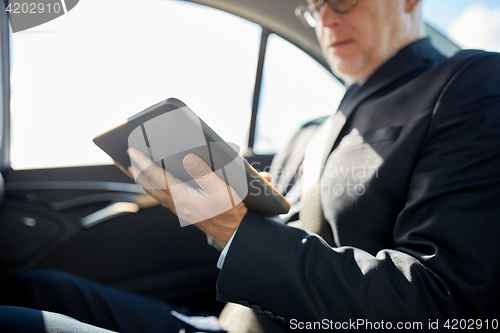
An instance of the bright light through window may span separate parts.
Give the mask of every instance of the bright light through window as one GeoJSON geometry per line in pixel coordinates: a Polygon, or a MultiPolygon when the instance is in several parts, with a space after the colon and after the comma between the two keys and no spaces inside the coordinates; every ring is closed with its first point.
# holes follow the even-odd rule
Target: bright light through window
{"type": "Polygon", "coordinates": [[[282,149],[299,126],[305,122],[334,112],[343,96],[345,89],[333,75],[304,52],[285,40],[275,35],[270,35],[268,42],[264,71],[261,105],[258,116],[256,143],[254,149],[257,154],[274,153],[282,149]]]}
{"type": "Polygon", "coordinates": [[[12,138],[11,161],[14,168],[18,169],[112,163],[110,158],[92,143],[92,138],[126,121],[128,117],[166,98],[175,97],[183,101],[227,141],[246,147],[261,30],[260,26],[224,12],[183,2],[148,0],[84,0],[62,17],[27,31],[13,34],[11,86],[12,138]]]}
{"type": "Polygon", "coordinates": [[[465,48],[482,49],[490,51],[500,52],[500,0],[423,0],[423,15],[425,20],[434,27],[451,39],[461,47],[465,48]]]}

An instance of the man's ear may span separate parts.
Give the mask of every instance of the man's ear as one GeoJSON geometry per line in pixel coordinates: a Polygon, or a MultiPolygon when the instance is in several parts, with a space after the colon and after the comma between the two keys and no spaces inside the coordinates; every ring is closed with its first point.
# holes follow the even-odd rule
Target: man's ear
{"type": "Polygon", "coordinates": [[[421,0],[405,0],[405,11],[408,13],[412,13],[418,6],[421,2],[421,0]]]}

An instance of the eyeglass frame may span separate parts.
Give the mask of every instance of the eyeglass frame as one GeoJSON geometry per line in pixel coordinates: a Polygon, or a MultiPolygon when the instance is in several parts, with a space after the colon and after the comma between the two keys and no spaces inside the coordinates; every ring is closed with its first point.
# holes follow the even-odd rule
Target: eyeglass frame
{"type": "MultiPolygon", "coordinates": [[[[295,10],[295,15],[307,26],[313,28],[317,27],[317,21],[314,16],[310,9],[309,5],[306,3],[298,6],[295,10]],[[309,14],[309,21],[305,15],[307,12],[309,14]],[[314,23],[310,21],[310,20],[314,20],[314,23]]],[[[339,14],[345,14],[353,9],[359,4],[359,0],[354,0],[354,3],[348,9],[342,10],[339,9],[332,0],[319,0],[317,5],[321,11],[325,2],[327,2],[330,8],[334,11],[339,14]]]]}

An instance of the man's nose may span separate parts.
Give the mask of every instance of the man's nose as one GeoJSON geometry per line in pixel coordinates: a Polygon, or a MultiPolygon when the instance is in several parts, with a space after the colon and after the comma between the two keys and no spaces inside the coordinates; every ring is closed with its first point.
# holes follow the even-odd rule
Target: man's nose
{"type": "Polygon", "coordinates": [[[333,10],[332,9],[326,1],[325,2],[322,7],[319,16],[320,22],[322,26],[334,26],[339,24],[342,20],[342,14],[337,13],[333,10]]]}

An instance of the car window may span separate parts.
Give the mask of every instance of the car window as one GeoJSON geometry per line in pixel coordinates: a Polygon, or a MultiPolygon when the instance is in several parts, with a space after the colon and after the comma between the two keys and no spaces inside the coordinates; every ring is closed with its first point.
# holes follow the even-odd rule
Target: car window
{"type": "Polygon", "coordinates": [[[253,151],[257,154],[270,154],[279,151],[287,142],[298,127],[305,122],[333,112],[337,107],[345,91],[344,86],[328,71],[303,51],[275,34],[269,36],[264,67],[261,100],[257,121],[256,138],[253,151]]]}
{"type": "Polygon", "coordinates": [[[500,51],[500,1],[496,0],[425,0],[423,3],[423,16],[425,21],[433,27],[456,43],[462,48],[467,49],[481,49],[498,52],[500,51]]]}
{"type": "Polygon", "coordinates": [[[85,0],[63,16],[38,27],[12,34],[11,93],[12,134],[11,165],[16,169],[85,165],[111,163],[111,159],[92,143],[92,138],[126,121],[128,117],[166,98],[175,97],[183,101],[227,141],[246,147],[261,33],[260,26],[227,13],[199,5],[176,1],[138,0],[85,0]]]}

